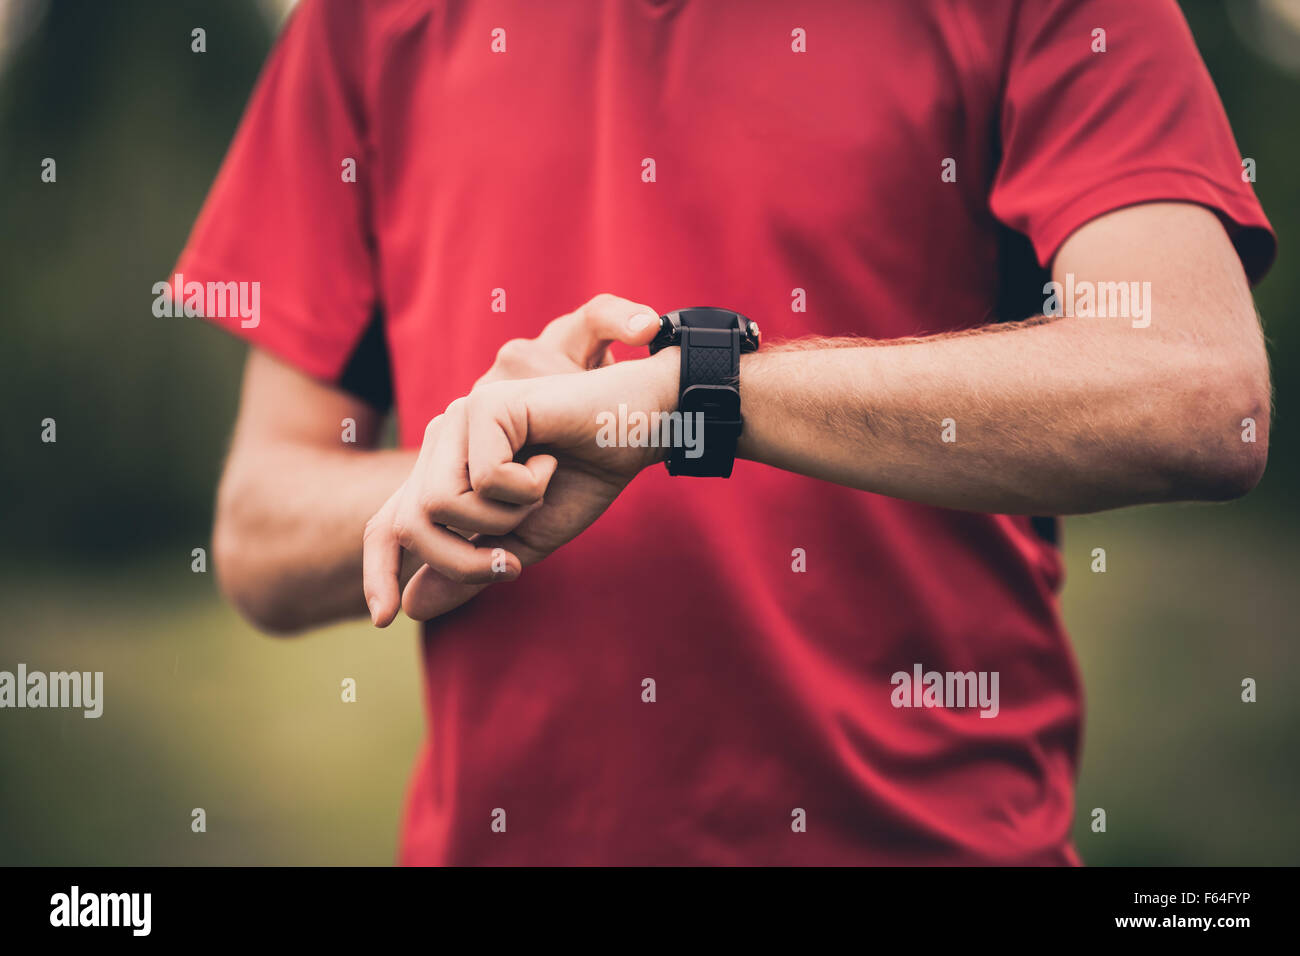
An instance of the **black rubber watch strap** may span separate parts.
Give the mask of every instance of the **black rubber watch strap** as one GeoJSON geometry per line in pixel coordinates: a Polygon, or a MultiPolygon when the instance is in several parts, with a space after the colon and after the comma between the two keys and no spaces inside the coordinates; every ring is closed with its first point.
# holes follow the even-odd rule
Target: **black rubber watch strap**
{"type": "Polygon", "coordinates": [[[740,331],[736,329],[693,328],[686,326],[681,329],[681,362],[678,411],[683,415],[683,426],[691,428],[695,438],[694,449],[680,445],[671,449],[667,469],[672,475],[707,477],[729,477],[732,471],[738,439],[742,429],[738,387],[740,350],[740,331]],[[688,457],[691,451],[702,452],[696,457],[688,457]]]}

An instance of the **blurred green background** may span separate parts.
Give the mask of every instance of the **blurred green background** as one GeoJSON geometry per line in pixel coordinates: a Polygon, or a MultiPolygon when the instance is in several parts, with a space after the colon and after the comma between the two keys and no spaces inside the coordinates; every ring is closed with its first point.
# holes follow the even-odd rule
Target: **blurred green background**
{"type": "MultiPolygon", "coordinates": [[[[191,548],[208,546],[212,498],[235,408],[243,346],[198,322],[152,317],[150,285],[168,274],[216,170],[287,4],[282,1],[0,0],[0,524],[0,669],[103,670],[108,701],[104,718],[86,721],[78,710],[0,712],[0,863],[387,863],[393,860],[406,776],[422,733],[415,629],[408,623],[378,634],[363,624],[337,626],[303,641],[261,638],[218,598],[212,574],[191,573],[191,548]],[[339,707],[340,681],[358,680],[358,704],[339,707]],[[38,181],[45,156],[58,159],[57,187],[38,181]],[[190,53],[192,27],[207,29],[207,54],[190,53]],[[39,442],[40,421],[57,419],[58,443],[39,442]],[[208,833],[189,830],[194,807],[207,810],[208,833]]],[[[1300,1],[1208,0],[1183,4],[1245,155],[1258,161],[1256,189],[1281,239],[1280,261],[1255,292],[1270,341],[1277,395],[1269,473],[1251,497],[1228,505],[1135,509],[1067,522],[1065,610],[1086,680],[1087,720],[1075,839],[1089,864],[1279,864],[1300,862],[1300,763],[1296,762],[1300,699],[1291,598],[1300,575],[1295,488],[1300,456],[1289,411],[1300,366],[1300,329],[1290,313],[1300,291],[1291,253],[1300,239],[1300,1]],[[1240,681],[1249,675],[1259,683],[1259,703],[1240,703],[1240,681]],[[1094,835],[1088,825],[1092,807],[1106,808],[1109,832],[1094,835]],[[1108,551],[1107,574],[1088,571],[1093,547],[1108,551]]]]}

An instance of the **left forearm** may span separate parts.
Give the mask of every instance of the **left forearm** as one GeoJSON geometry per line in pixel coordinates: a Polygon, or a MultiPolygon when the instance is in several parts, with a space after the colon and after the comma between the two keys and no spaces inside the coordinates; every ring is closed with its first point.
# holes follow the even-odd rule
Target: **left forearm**
{"type": "Polygon", "coordinates": [[[831,348],[780,348],[743,357],[740,376],[745,423],[739,456],[848,486],[945,507],[1004,513],[1078,513],[1150,501],[1227,498],[1243,493],[1258,479],[1267,436],[1268,401],[1243,361],[1207,361],[1207,351],[1192,340],[1164,341],[1111,320],[1063,319],[918,340],[831,348]],[[1256,418],[1260,433],[1255,444],[1241,441],[1241,421],[1256,418]]]}

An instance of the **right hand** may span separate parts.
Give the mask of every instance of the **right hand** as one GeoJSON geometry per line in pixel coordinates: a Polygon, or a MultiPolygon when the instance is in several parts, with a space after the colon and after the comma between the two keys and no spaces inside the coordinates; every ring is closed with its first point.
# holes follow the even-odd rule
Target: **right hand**
{"type": "MultiPolygon", "coordinates": [[[[426,620],[466,602],[490,583],[515,579],[538,555],[518,555],[499,546],[475,545],[477,536],[505,536],[539,507],[557,463],[550,454],[532,454],[515,469],[516,482],[507,495],[489,498],[472,489],[464,469],[465,419],[463,397],[429,423],[414,471],[366,525],[363,547],[363,588],[374,625],[388,626],[401,606],[415,620],[426,620]],[[423,563],[402,591],[399,578],[404,550],[423,563]]],[[[550,322],[535,339],[513,339],[503,344],[491,368],[475,383],[475,389],[493,382],[584,371],[614,363],[608,347],[615,341],[635,346],[648,344],[658,330],[657,313],[647,306],[603,293],[574,311],[550,322]],[[643,318],[642,324],[632,327],[635,318],[643,318]]]]}

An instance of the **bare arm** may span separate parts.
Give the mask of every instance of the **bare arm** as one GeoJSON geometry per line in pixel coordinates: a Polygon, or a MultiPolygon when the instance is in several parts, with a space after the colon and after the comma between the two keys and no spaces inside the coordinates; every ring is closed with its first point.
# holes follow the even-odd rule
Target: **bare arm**
{"type": "Polygon", "coordinates": [[[745,457],[852,487],[947,507],[1003,513],[1079,513],[1150,501],[1231,498],[1245,493],[1259,480],[1266,459],[1270,400],[1267,359],[1252,299],[1236,253],[1216,216],[1199,206],[1170,203],[1125,208],[1085,225],[1066,242],[1052,266],[1055,281],[1149,281],[1155,309],[1149,327],[1135,327],[1130,319],[1065,317],[914,340],[865,344],[837,339],[826,349],[813,342],[746,356],[740,373],[746,423],[738,453],[745,457]],[[1244,418],[1257,421],[1257,442],[1242,441],[1244,418]],[[956,441],[942,441],[945,419],[956,441]]]}
{"type": "Polygon", "coordinates": [[[219,490],[214,531],[214,556],[222,591],[243,614],[263,630],[283,633],[367,612],[361,589],[361,531],[366,521],[410,472],[416,452],[374,450],[384,420],[374,409],[345,392],[320,383],[262,351],[254,349],[248,359],[232,445],[219,490]],[[356,421],[356,443],[344,443],[342,421],[348,417],[356,421]]]}
{"type": "MultiPolygon", "coordinates": [[[[1124,209],[1088,223],[1068,240],[1053,263],[1057,281],[1150,283],[1153,317],[1040,319],[965,333],[886,343],[840,340],[802,342],[742,357],[740,380],[745,422],[738,453],[753,460],[856,488],[951,508],[1002,513],[1073,514],[1150,501],[1223,499],[1242,495],[1258,481],[1266,462],[1270,397],[1266,352],[1241,265],[1219,221],[1199,206],[1163,202],[1124,209]],[[1255,419],[1255,441],[1243,441],[1243,419],[1255,419]]],[[[645,415],[676,409],[680,356],[667,348],[654,356],[581,373],[493,383],[447,408],[457,441],[426,440],[426,452],[406,484],[407,499],[436,503],[463,495],[516,500],[499,492],[522,467],[513,459],[526,448],[551,447],[559,460],[539,505],[506,534],[500,523],[466,516],[458,526],[480,534],[479,548],[498,546],[511,556],[510,578],[581,533],[662,450],[615,446],[600,440],[600,419],[621,406],[645,415]],[[440,491],[448,474],[458,476],[454,496],[440,491]]],[[[408,614],[424,620],[466,601],[492,581],[493,575],[420,544],[434,518],[430,508],[395,507],[396,520],[380,522],[365,563],[367,593],[376,597],[376,623],[386,624],[398,610],[397,554],[414,548],[429,567],[411,579],[401,599],[408,614]]]]}
{"type": "MultiPolygon", "coordinates": [[[[219,491],[214,534],[216,565],[223,592],[249,620],[265,631],[287,633],[368,612],[362,585],[363,541],[392,528],[393,516],[385,510],[383,520],[372,519],[387,501],[398,501],[419,452],[374,450],[384,420],[376,411],[343,391],[318,382],[263,352],[254,350],[248,361],[234,437],[219,491]],[[344,443],[342,422],[349,417],[356,422],[355,442],[344,443]]],[[[611,363],[610,342],[644,346],[654,334],[656,312],[643,305],[603,293],[544,327],[536,338],[507,340],[477,384],[579,371],[611,363]]],[[[491,559],[491,548],[476,549],[462,537],[485,513],[503,510],[469,492],[442,506],[426,496],[410,503],[433,506],[441,522],[420,540],[432,542],[430,553],[446,559],[445,572],[461,576],[467,567],[491,559]]],[[[409,549],[393,554],[386,568],[397,587],[407,582],[427,559],[409,549]]],[[[450,583],[426,567],[423,579],[450,583]]],[[[432,424],[425,436],[436,438],[439,429],[432,424]]]]}

